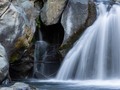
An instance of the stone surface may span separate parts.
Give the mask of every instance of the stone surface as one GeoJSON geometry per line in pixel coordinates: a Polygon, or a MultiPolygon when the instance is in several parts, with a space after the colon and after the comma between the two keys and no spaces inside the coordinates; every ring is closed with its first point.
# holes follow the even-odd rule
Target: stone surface
{"type": "Polygon", "coordinates": [[[58,21],[62,12],[63,12],[64,6],[65,8],[66,2],[68,0],[47,0],[44,4],[44,6],[41,11],[41,20],[47,25],[56,24],[58,21]]]}
{"type": "Polygon", "coordinates": [[[12,3],[11,3],[6,0],[4,0],[0,3],[3,3],[3,5],[1,5],[1,8],[3,8],[1,12],[0,13],[1,13],[0,20],[0,42],[4,45],[7,50],[7,52],[10,51],[14,49],[13,47],[16,43],[18,47],[18,43],[22,45],[19,46],[29,46],[29,43],[31,40],[35,31],[35,20],[36,16],[34,7],[33,3],[28,0],[13,0],[12,3]],[[5,1],[7,2],[2,2],[5,1]]]}
{"type": "Polygon", "coordinates": [[[0,44],[0,83],[8,74],[9,66],[7,57],[5,48],[0,44]]]}
{"type": "Polygon", "coordinates": [[[0,90],[37,90],[37,88],[30,87],[29,85],[24,83],[18,82],[13,85],[9,87],[1,87],[0,90]]]}
{"type": "Polygon", "coordinates": [[[120,2],[120,0],[114,0],[112,1],[119,2],[120,2]]]}
{"type": "Polygon", "coordinates": [[[10,60],[11,61],[10,64],[10,70],[9,68],[11,78],[14,80],[15,78],[15,80],[18,79],[24,79],[31,78],[33,74],[32,73],[34,58],[33,59],[34,55],[33,57],[34,49],[34,47],[30,45],[30,47],[26,49],[22,48],[18,49],[13,53],[12,54],[10,60]]]}
{"type": "Polygon", "coordinates": [[[68,3],[66,8],[64,12],[63,13],[61,22],[64,28],[65,32],[64,38],[64,42],[62,43],[66,42],[69,37],[75,32],[80,29],[81,26],[86,22],[88,15],[88,2],[85,0],[83,0],[87,2],[83,2],[82,0],[70,0],[68,3]]]}
{"type": "Polygon", "coordinates": [[[13,88],[9,87],[4,87],[0,88],[0,90],[13,90],[13,88]]]}
{"type": "Polygon", "coordinates": [[[24,83],[18,83],[20,82],[16,83],[12,86],[10,86],[14,89],[12,90],[31,90],[30,86],[29,85],[24,83]]]}
{"type": "MultiPolygon", "coordinates": [[[[7,75],[8,71],[8,60],[6,59],[7,57],[9,58],[13,52],[14,51],[21,49],[19,48],[24,48],[24,49],[29,47],[31,43],[32,38],[36,28],[35,22],[36,16],[37,18],[38,13],[34,7],[34,1],[36,0],[13,0],[10,2],[11,0],[0,0],[0,42],[4,47],[7,53],[7,55],[5,56],[0,55],[0,81],[7,75]]],[[[30,63],[30,67],[26,66],[24,67],[26,68],[24,72],[28,69],[31,68],[31,64],[30,63]]],[[[5,53],[3,51],[5,50],[1,49],[2,50],[0,53],[1,54],[5,53]]]]}
{"type": "Polygon", "coordinates": [[[96,17],[96,8],[94,3],[87,0],[70,0],[67,5],[67,6],[64,11],[62,17],[61,22],[64,28],[65,33],[63,42],[60,48],[60,49],[63,50],[62,52],[64,56],[65,54],[67,51],[67,50],[64,51],[63,49],[67,49],[69,50],[73,44],[79,37],[82,32],[95,21],[96,17]]]}

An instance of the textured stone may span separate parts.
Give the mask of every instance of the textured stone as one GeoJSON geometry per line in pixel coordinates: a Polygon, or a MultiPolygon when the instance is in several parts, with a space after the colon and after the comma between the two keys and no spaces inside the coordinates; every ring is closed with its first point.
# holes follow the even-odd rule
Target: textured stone
{"type": "MultiPolygon", "coordinates": [[[[36,16],[34,7],[32,3],[28,0],[13,0],[12,3],[8,2],[4,2],[4,4],[3,4],[5,8],[5,10],[3,9],[1,13],[0,22],[0,39],[1,37],[0,41],[5,47],[8,51],[7,52],[14,49],[13,45],[14,46],[16,42],[19,43],[23,40],[20,39],[24,38],[23,44],[22,45],[28,46],[30,41],[31,41],[32,38],[35,31],[35,20],[36,16]],[[29,33],[30,31],[30,35],[29,33]]],[[[1,6],[2,8],[4,7],[2,6],[1,6]]]]}
{"type": "Polygon", "coordinates": [[[114,0],[112,1],[119,2],[120,2],[120,0],[114,0]]]}
{"type": "Polygon", "coordinates": [[[9,87],[1,87],[0,90],[39,90],[36,88],[30,87],[29,85],[24,83],[18,82],[13,85],[9,87]]]}
{"type": "Polygon", "coordinates": [[[8,74],[9,66],[6,52],[5,48],[0,44],[0,83],[8,74]]]}
{"type": "MultiPolygon", "coordinates": [[[[0,42],[4,47],[7,53],[7,55],[5,56],[0,56],[0,81],[1,81],[7,76],[8,72],[8,67],[9,69],[7,57],[9,57],[12,53],[14,51],[22,47],[29,47],[30,44],[33,37],[33,35],[35,31],[36,27],[35,22],[36,16],[37,18],[38,13],[34,7],[34,0],[13,0],[10,2],[11,0],[0,0],[0,42]]],[[[3,54],[5,50],[1,49],[0,50],[4,50],[0,52],[0,54],[3,54]]]]}
{"type": "Polygon", "coordinates": [[[94,22],[96,18],[96,8],[94,2],[91,2],[87,0],[71,0],[69,1],[68,2],[68,3],[62,15],[62,17],[61,22],[64,28],[65,33],[63,42],[60,48],[61,50],[66,48],[67,49],[71,48],[71,47],[73,44],[84,30],[94,22]]]}
{"type": "Polygon", "coordinates": [[[30,86],[29,85],[24,83],[18,83],[20,82],[16,83],[12,86],[10,86],[14,89],[12,90],[31,90],[30,86]]]}
{"type": "Polygon", "coordinates": [[[82,0],[70,0],[68,3],[68,4],[64,12],[63,13],[61,22],[63,26],[65,31],[64,42],[66,42],[66,41],[69,37],[70,36],[75,32],[86,22],[88,15],[88,2],[85,0],[87,2],[81,2],[83,3],[79,2],[82,0]]]}
{"type": "Polygon", "coordinates": [[[44,7],[42,9],[41,14],[41,18],[43,22],[47,25],[56,24],[58,21],[62,12],[63,12],[64,6],[65,8],[66,2],[68,0],[47,0],[47,2],[45,2],[44,7]]]}

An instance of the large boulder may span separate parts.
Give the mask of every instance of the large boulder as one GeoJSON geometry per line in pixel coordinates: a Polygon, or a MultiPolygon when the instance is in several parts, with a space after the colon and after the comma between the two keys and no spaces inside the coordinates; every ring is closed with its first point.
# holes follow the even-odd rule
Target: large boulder
{"type": "MultiPolygon", "coordinates": [[[[10,59],[11,55],[14,52],[16,52],[18,55],[17,50],[21,50],[19,49],[24,48],[23,53],[24,51],[24,50],[30,46],[31,42],[32,39],[36,28],[35,20],[38,14],[38,13],[34,7],[34,1],[36,0],[0,0],[0,42],[4,47],[7,53],[7,55],[5,56],[0,56],[0,81],[7,75],[8,67],[8,60],[6,58],[10,59]]],[[[27,65],[25,66],[24,64],[24,72],[32,67],[32,66],[30,63],[27,67],[27,65]]],[[[5,50],[1,49],[2,51],[1,50],[0,54],[5,50]]],[[[17,70],[22,67],[20,66],[16,68],[18,69],[17,70]]],[[[19,56],[21,56],[20,54],[19,56]]],[[[27,60],[29,60],[28,58],[27,60]]]]}
{"type": "Polygon", "coordinates": [[[62,17],[61,22],[64,28],[65,33],[63,42],[60,48],[61,49],[63,49],[70,48],[73,44],[79,37],[82,32],[95,21],[96,17],[96,8],[94,2],[86,0],[69,0],[67,5],[62,15],[62,17]]]}
{"type": "Polygon", "coordinates": [[[8,75],[9,67],[8,60],[5,48],[0,44],[0,82],[8,75]]]}
{"type": "Polygon", "coordinates": [[[65,31],[64,42],[70,37],[68,36],[70,36],[79,29],[81,25],[82,25],[86,22],[88,15],[88,2],[86,0],[82,1],[84,0],[69,0],[68,4],[62,16],[62,18],[61,22],[63,26],[65,31]],[[87,2],[84,2],[85,1],[87,2]]]}
{"type": "Polygon", "coordinates": [[[8,52],[14,49],[14,45],[17,49],[18,48],[22,46],[29,46],[29,43],[31,40],[35,31],[35,21],[36,15],[33,3],[28,0],[12,0],[12,2],[9,2],[9,0],[4,0],[0,2],[1,8],[2,8],[0,12],[0,39],[1,37],[0,41],[5,47],[7,49],[7,53],[8,52]]]}
{"type": "Polygon", "coordinates": [[[66,4],[66,1],[68,0],[47,0],[44,4],[44,6],[41,11],[41,19],[46,25],[50,25],[55,24],[57,23],[60,17],[60,16],[62,13],[66,4]]]}

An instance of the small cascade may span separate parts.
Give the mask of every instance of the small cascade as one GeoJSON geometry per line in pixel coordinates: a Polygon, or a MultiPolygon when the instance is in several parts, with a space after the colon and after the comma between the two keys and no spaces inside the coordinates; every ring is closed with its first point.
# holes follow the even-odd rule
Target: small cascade
{"type": "Polygon", "coordinates": [[[35,39],[39,41],[36,41],[35,45],[34,56],[34,63],[33,76],[34,77],[39,78],[37,77],[41,78],[45,77],[44,71],[45,65],[44,64],[45,62],[43,60],[44,57],[48,46],[48,43],[47,42],[43,40],[43,38],[41,30],[38,29],[36,33],[37,38],[35,39]]]}
{"type": "Polygon", "coordinates": [[[60,30],[55,29],[61,27],[59,28],[63,28],[61,26],[61,24],[57,23],[59,24],[53,25],[47,25],[49,26],[44,25],[41,21],[41,26],[40,31],[39,29],[37,33],[36,31],[36,36],[39,36],[35,39],[39,40],[35,43],[34,58],[34,70],[33,77],[41,79],[46,79],[56,76],[56,74],[60,66],[62,57],[58,49],[63,39],[63,37],[59,37],[60,34],[62,33],[64,33],[60,30]]]}
{"type": "MultiPolygon", "coordinates": [[[[34,72],[33,73],[35,78],[35,74],[36,75],[41,75],[39,77],[44,77],[44,62],[43,61],[44,55],[48,46],[48,44],[44,41],[37,41],[35,44],[34,58],[34,72]]],[[[39,76],[36,76],[37,77],[39,76]]]]}
{"type": "Polygon", "coordinates": [[[97,6],[98,10],[98,15],[97,19],[94,24],[87,29],[74,45],[72,49],[70,50],[66,56],[62,65],[57,75],[56,79],[61,80],[66,80],[70,79],[79,80],[96,80],[101,79],[99,80],[112,79],[120,79],[120,24],[120,5],[118,4],[114,4],[109,10],[109,5],[103,3],[99,3],[97,6]]]}
{"type": "Polygon", "coordinates": [[[43,41],[43,38],[42,33],[39,29],[39,41],[43,41]]]}

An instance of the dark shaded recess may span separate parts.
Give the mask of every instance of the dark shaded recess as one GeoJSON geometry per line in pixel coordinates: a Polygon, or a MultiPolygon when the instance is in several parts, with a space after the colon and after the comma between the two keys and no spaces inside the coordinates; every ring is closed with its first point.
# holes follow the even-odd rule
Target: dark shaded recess
{"type": "Polygon", "coordinates": [[[44,41],[48,42],[50,45],[56,45],[60,46],[62,44],[64,36],[64,29],[60,22],[60,21],[56,24],[50,25],[46,25],[42,22],[40,18],[39,17],[40,24],[40,28],[38,27],[36,27],[36,31],[34,37],[35,41],[39,41],[39,29],[41,31],[43,40],[44,41]]]}
{"type": "Polygon", "coordinates": [[[43,39],[45,41],[52,45],[56,45],[60,46],[62,44],[64,36],[64,29],[60,22],[60,21],[56,24],[46,26],[48,25],[46,25],[41,21],[40,20],[41,26],[41,28],[40,29],[42,33],[43,39]]]}
{"type": "Polygon", "coordinates": [[[13,58],[15,55],[15,59],[14,57],[15,61],[14,62],[10,62],[10,66],[9,71],[11,79],[12,80],[16,80],[30,78],[32,77],[33,67],[34,60],[33,62],[34,59],[33,54],[34,50],[33,52],[34,48],[32,44],[30,47],[26,49],[22,48],[19,49],[12,54],[14,55],[13,58]]]}
{"type": "MultiPolygon", "coordinates": [[[[40,25],[40,30],[42,34],[43,41],[45,41],[50,44],[46,47],[46,50],[42,54],[41,56],[41,51],[38,52],[40,57],[38,59],[37,64],[36,62],[37,67],[36,67],[38,71],[37,70],[34,74],[34,78],[37,78],[42,79],[40,78],[44,79],[42,78],[47,79],[53,77],[55,77],[59,68],[61,64],[62,58],[63,60],[61,53],[59,52],[59,48],[63,41],[64,35],[64,30],[60,22],[60,21],[56,24],[50,25],[46,25],[42,22],[40,18],[39,17],[40,25]]],[[[38,30],[36,30],[35,37],[36,37],[36,41],[39,40],[39,30],[37,27],[38,30]]],[[[42,47],[38,42],[38,47],[37,51],[39,48],[43,48],[42,47]]]]}

